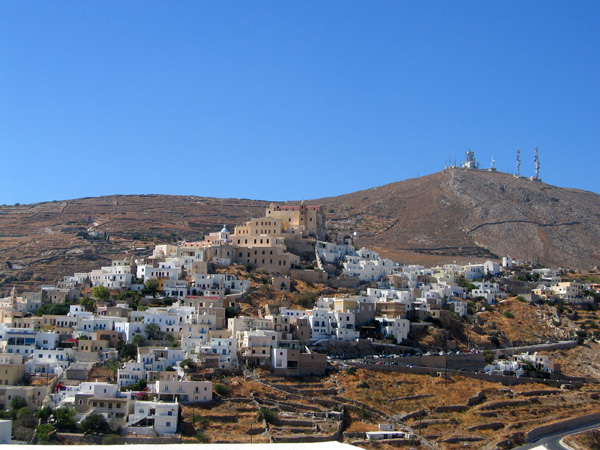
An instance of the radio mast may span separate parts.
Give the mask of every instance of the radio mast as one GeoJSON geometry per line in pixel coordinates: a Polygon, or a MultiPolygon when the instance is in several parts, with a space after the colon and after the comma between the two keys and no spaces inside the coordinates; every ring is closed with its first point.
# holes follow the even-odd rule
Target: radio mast
{"type": "Polygon", "coordinates": [[[541,165],[539,161],[539,158],[538,147],[536,147],[535,150],[534,162],[535,172],[534,178],[536,181],[540,181],[540,169],[541,165]]]}

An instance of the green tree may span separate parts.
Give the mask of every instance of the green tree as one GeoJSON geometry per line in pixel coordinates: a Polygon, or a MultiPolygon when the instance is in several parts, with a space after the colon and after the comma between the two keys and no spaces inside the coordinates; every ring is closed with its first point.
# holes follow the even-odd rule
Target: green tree
{"type": "Polygon", "coordinates": [[[160,327],[158,324],[154,323],[148,323],[145,327],[145,333],[147,338],[151,340],[160,337],[162,333],[161,332],[160,327]]]}
{"type": "Polygon", "coordinates": [[[50,424],[44,423],[36,426],[36,434],[37,440],[39,444],[49,444],[51,441],[51,434],[56,430],[54,426],[50,424]]]}
{"type": "Polygon", "coordinates": [[[23,407],[17,411],[15,424],[29,428],[34,428],[37,422],[35,416],[31,410],[27,407],[23,407]]]}
{"type": "Polygon", "coordinates": [[[35,313],[36,316],[49,315],[66,315],[69,311],[71,302],[65,302],[67,303],[53,304],[48,304],[44,305],[36,310],[35,313]]]}
{"type": "Polygon", "coordinates": [[[144,287],[141,291],[142,295],[150,295],[155,298],[157,294],[161,292],[158,287],[159,287],[158,280],[154,279],[150,279],[145,282],[144,287]]]}
{"type": "Polygon", "coordinates": [[[175,300],[173,298],[169,297],[164,297],[163,299],[162,297],[160,304],[163,306],[172,306],[175,300]]]}
{"type": "Polygon", "coordinates": [[[117,300],[124,301],[136,300],[140,298],[140,294],[138,292],[131,290],[126,290],[119,292],[117,296],[117,300]]]}
{"type": "Polygon", "coordinates": [[[10,409],[14,411],[17,411],[23,408],[28,406],[27,402],[24,398],[19,396],[16,396],[11,399],[10,404],[10,409]]]}
{"type": "Polygon", "coordinates": [[[36,412],[36,416],[40,419],[42,423],[46,423],[53,413],[54,412],[52,408],[48,406],[46,406],[36,412]]]}
{"type": "Polygon", "coordinates": [[[15,418],[13,422],[13,436],[15,440],[24,441],[30,441],[33,436],[35,430],[36,424],[36,419],[32,411],[26,406],[19,409],[16,413],[15,418]]]}
{"type": "Polygon", "coordinates": [[[137,346],[133,344],[124,344],[122,348],[121,349],[121,359],[125,360],[129,360],[134,359],[137,357],[137,346]]]}
{"type": "Polygon", "coordinates": [[[109,299],[110,297],[110,290],[104,286],[100,285],[99,286],[95,286],[92,291],[92,295],[96,298],[104,301],[109,299]]]}
{"type": "Polygon", "coordinates": [[[84,307],[85,311],[92,312],[96,311],[95,310],[95,301],[89,297],[85,297],[80,300],[80,305],[84,307]]]}
{"type": "Polygon", "coordinates": [[[225,309],[225,315],[227,319],[237,317],[238,312],[235,307],[230,306],[226,306],[225,309]]]}
{"type": "Polygon", "coordinates": [[[485,350],[483,354],[485,362],[488,364],[492,364],[493,363],[495,359],[495,355],[493,351],[489,350],[485,350]]]}
{"type": "Polygon", "coordinates": [[[67,407],[62,407],[54,411],[53,417],[55,421],[55,425],[58,430],[63,431],[71,431],[76,428],[75,415],[75,410],[71,408],[67,407]]]}
{"type": "MultiPolygon", "coordinates": [[[[138,347],[144,345],[145,341],[146,341],[145,337],[141,334],[136,334],[132,339],[132,345],[135,345],[133,346],[138,347]]],[[[136,350],[136,354],[137,356],[137,352],[136,350]]]]}
{"type": "Polygon", "coordinates": [[[81,430],[87,433],[93,433],[104,434],[110,431],[109,425],[104,416],[100,414],[94,413],[88,416],[81,422],[80,426],[81,430]]]}

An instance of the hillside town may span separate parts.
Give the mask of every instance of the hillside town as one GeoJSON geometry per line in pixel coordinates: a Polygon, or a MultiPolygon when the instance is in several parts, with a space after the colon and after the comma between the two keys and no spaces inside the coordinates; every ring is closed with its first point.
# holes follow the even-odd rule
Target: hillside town
{"type": "MultiPolygon", "coordinates": [[[[11,427],[0,426],[3,441],[45,442],[51,430],[72,428],[118,434],[163,437],[181,435],[182,405],[208,405],[223,396],[223,386],[213,381],[224,374],[244,374],[251,378],[267,372],[277,377],[319,377],[338,369],[345,360],[364,364],[412,367],[414,357],[441,356],[457,370],[469,368],[481,375],[516,378],[534,376],[551,379],[561,368],[546,354],[521,350],[502,357],[489,351],[504,346],[493,332],[483,341],[470,338],[463,340],[448,334],[441,344],[422,341],[419,337],[430,330],[449,331],[456,322],[475,332],[490,324],[483,313],[515,297],[524,304],[594,305],[600,294],[600,285],[566,278],[562,269],[534,267],[507,257],[464,265],[450,264],[434,267],[404,264],[381,257],[377,252],[355,246],[356,235],[343,235],[327,228],[323,207],[303,204],[292,206],[271,204],[261,218],[253,218],[229,231],[226,225],[199,241],[157,245],[149,257],[119,259],[90,272],[68,274],[57,285],[44,285],[37,291],[19,292],[14,288],[0,303],[0,399],[11,427]],[[35,434],[18,424],[20,407],[52,417],[52,422],[41,421],[35,434]],[[462,354],[469,359],[455,359],[462,354]]],[[[566,343],[570,346],[589,336],[565,327],[556,330],[555,339],[539,344],[566,343]]],[[[385,425],[369,439],[389,434],[410,435],[385,425]]],[[[423,359],[423,365],[439,370],[442,365],[423,359]]],[[[555,317],[539,318],[558,321],[555,317]]]]}

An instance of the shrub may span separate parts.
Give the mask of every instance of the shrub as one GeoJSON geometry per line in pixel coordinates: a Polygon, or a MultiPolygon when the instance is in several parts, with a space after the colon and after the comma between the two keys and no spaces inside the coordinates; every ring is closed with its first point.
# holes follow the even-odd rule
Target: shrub
{"type": "Polygon", "coordinates": [[[81,423],[81,427],[82,431],[86,432],[97,433],[106,433],[110,431],[109,425],[104,416],[100,414],[93,413],[84,419],[81,423]]]}
{"type": "Polygon", "coordinates": [[[260,408],[258,414],[257,418],[259,421],[263,421],[267,423],[273,423],[276,421],[277,417],[277,412],[266,408],[260,408]]]}
{"type": "Polygon", "coordinates": [[[210,438],[202,431],[198,431],[195,436],[196,440],[200,442],[201,443],[208,443],[210,442],[210,438]]]}
{"type": "Polygon", "coordinates": [[[191,359],[183,359],[185,360],[181,361],[179,365],[183,368],[186,369],[192,370],[192,371],[196,369],[196,363],[191,359]]]}
{"type": "Polygon", "coordinates": [[[367,410],[363,408],[362,407],[359,411],[359,416],[364,420],[368,419],[371,417],[371,413],[367,410]]]}
{"type": "Polygon", "coordinates": [[[217,384],[214,386],[214,390],[218,395],[223,396],[225,396],[229,394],[230,390],[228,386],[221,384],[217,384]]]}
{"type": "Polygon", "coordinates": [[[504,313],[503,311],[503,315],[508,318],[512,318],[511,319],[515,317],[513,313],[509,311],[505,311],[504,313]]]}
{"type": "Polygon", "coordinates": [[[121,445],[124,443],[123,439],[120,435],[112,434],[107,436],[103,437],[102,441],[102,445],[121,445]]]}
{"type": "Polygon", "coordinates": [[[147,380],[145,379],[141,379],[137,382],[129,385],[123,386],[121,390],[124,391],[143,391],[147,386],[147,380]]]}
{"type": "Polygon", "coordinates": [[[194,414],[193,413],[191,420],[192,423],[197,424],[201,426],[208,426],[210,422],[210,421],[207,417],[201,416],[197,416],[194,414]]]}
{"type": "Polygon", "coordinates": [[[318,297],[316,293],[309,292],[311,293],[297,293],[294,297],[293,302],[303,307],[307,308],[311,306],[317,301],[318,297]]]}
{"type": "Polygon", "coordinates": [[[500,341],[498,337],[496,336],[491,336],[490,338],[489,336],[489,341],[497,347],[501,346],[500,345],[500,341]]]}

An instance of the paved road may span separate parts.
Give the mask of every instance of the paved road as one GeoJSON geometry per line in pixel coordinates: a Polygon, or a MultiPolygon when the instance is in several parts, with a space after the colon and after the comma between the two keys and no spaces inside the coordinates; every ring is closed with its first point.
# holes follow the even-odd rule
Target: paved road
{"type": "Polygon", "coordinates": [[[513,450],[532,450],[537,448],[542,449],[544,448],[548,450],[568,450],[560,444],[561,439],[566,436],[598,428],[600,428],[600,421],[592,424],[567,430],[551,435],[543,437],[531,443],[518,447],[513,448],[513,450]]]}

